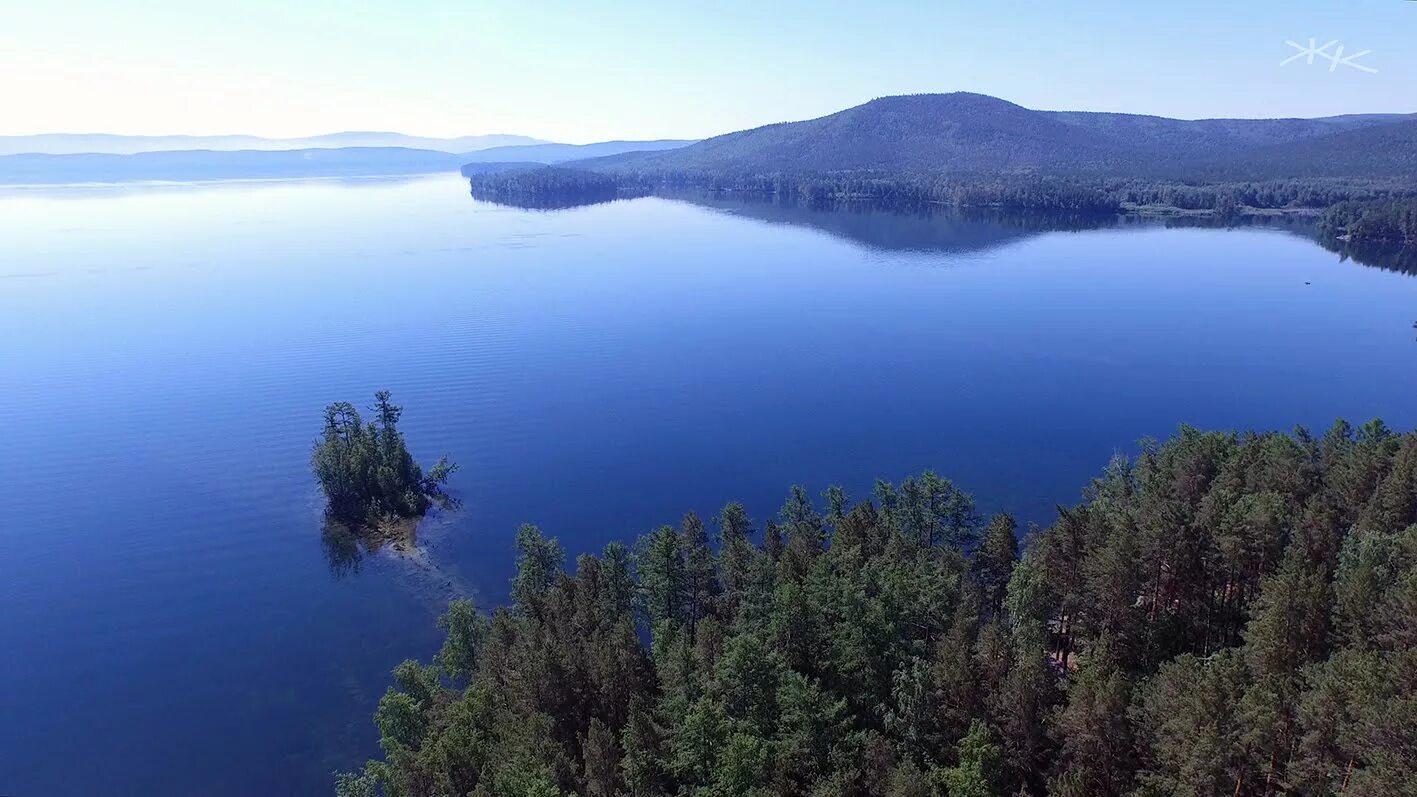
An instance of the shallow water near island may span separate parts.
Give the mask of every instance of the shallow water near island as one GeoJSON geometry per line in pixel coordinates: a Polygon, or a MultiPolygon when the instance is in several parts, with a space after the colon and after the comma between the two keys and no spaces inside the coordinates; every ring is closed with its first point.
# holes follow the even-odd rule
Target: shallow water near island
{"type": "Polygon", "coordinates": [[[436,616],[451,595],[470,594],[486,605],[505,599],[517,523],[536,522],[575,555],[738,498],[759,521],[772,515],[792,482],[866,496],[872,483],[934,468],[972,492],[982,508],[1045,524],[1114,454],[1187,423],[1209,428],[1324,428],[1337,416],[1417,427],[1417,278],[1345,261],[1285,229],[1176,229],[1161,224],[1057,225],[648,198],[553,212],[515,210],[472,200],[458,177],[439,178],[0,190],[0,368],[7,391],[0,417],[0,536],[0,793],[60,795],[310,794],[331,791],[331,774],[378,752],[370,715],[395,663],[437,650],[436,616]],[[450,485],[464,506],[425,521],[417,556],[332,560],[307,459],[328,401],[367,402],[379,388],[392,390],[413,452],[428,462],[445,452],[462,465],[450,485]]]}

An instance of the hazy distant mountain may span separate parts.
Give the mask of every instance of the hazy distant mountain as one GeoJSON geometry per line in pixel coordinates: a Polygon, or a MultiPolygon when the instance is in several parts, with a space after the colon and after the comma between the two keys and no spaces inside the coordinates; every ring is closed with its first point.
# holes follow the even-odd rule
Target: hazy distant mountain
{"type": "Polygon", "coordinates": [[[505,146],[483,149],[468,159],[467,163],[484,163],[521,161],[546,164],[639,151],[661,151],[679,148],[696,142],[692,140],[678,140],[663,139],[643,141],[611,141],[580,145],[549,143],[521,146],[505,146]]]}
{"type": "MultiPolygon", "coordinates": [[[[0,154],[0,184],[49,184],[138,180],[199,180],[346,175],[362,176],[443,172],[461,169],[464,174],[495,172],[515,168],[533,168],[579,157],[684,146],[687,141],[615,141],[581,145],[545,143],[451,152],[430,147],[394,147],[359,143],[383,140],[394,133],[340,133],[300,140],[313,145],[305,148],[188,149],[130,153],[95,153],[91,152],[0,154]]],[[[503,139],[536,141],[513,136],[486,136],[442,141],[445,146],[471,146],[503,139]]],[[[192,141],[186,136],[144,140],[149,144],[175,145],[192,141]]],[[[228,137],[204,142],[234,147],[247,141],[246,137],[228,137]]],[[[399,135],[400,140],[420,141],[399,135]]]]}
{"type": "Polygon", "coordinates": [[[300,146],[291,148],[309,148],[326,146],[337,147],[398,147],[433,150],[460,154],[494,148],[547,144],[552,142],[525,136],[502,134],[471,136],[447,139],[410,136],[396,133],[372,132],[343,132],[292,140],[300,146]]]}
{"type": "Polygon", "coordinates": [[[1417,120],[1417,116],[1378,114],[1309,119],[1241,120],[1180,120],[1140,115],[1034,111],[994,97],[967,93],[885,97],[814,120],[776,124],[715,137],[671,151],[624,154],[576,162],[576,166],[611,172],[654,171],[725,174],[832,173],[855,171],[943,175],[1034,174],[1092,175],[1183,174],[1201,167],[1238,169],[1231,176],[1242,179],[1287,175],[1285,157],[1303,157],[1294,174],[1344,176],[1383,171],[1383,164],[1404,163],[1414,152],[1402,120],[1417,120]],[[1395,154],[1346,150],[1361,141],[1344,137],[1387,125],[1395,128],[1382,136],[1382,145],[1397,148],[1395,154]]]}
{"type": "Polygon", "coordinates": [[[516,165],[557,164],[615,174],[671,173],[693,175],[842,174],[856,172],[930,177],[1033,175],[1134,177],[1233,181],[1302,177],[1417,177],[1417,115],[1370,114],[1310,119],[1234,120],[1180,120],[1127,114],[1037,111],[982,94],[956,93],[885,97],[814,120],[775,124],[698,141],[613,141],[584,145],[557,144],[514,136],[480,136],[455,139],[421,139],[397,134],[353,132],[287,140],[223,137],[40,136],[0,138],[0,183],[46,183],[124,180],[190,180],[259,177],[398,174],[450,171],[466,165],[465,174],[504,170],[516,165]],[[60,150],[185,147],[132,154],[3,154],[9,148],[41,145],[60,150]],[[390,141],[423,146],[387,146],[390,141]]]}
{"type": "Polygon", "coordinates": [[[107,154],[132,154],[146,152],[199,150],[231,151],[242,150],[266,150],[271,151],[324,148],[373,147],[395,147],[432,150],[453,153],[464,153],[496,147],[535,145],[549,142],[525,136],[500,134],[462,137],[449,139],[420,137],[384,132],[341,132],[302,138],[276,139],[245,135],[209,136],[134,136],[103,134],[47,134],[24,136],[0,136],[0,155],[31,153],[56,154],[100,153],[107,154]]]}
{"type": "Polygon", "coordinates": [[[295,177],[366,176],[414,174],[456,170],[466,156],[438,151],[390,147],[368,148],[359,147],[269,151],[251,150],[216,152],[208,150],[155,152],[132,154],[27,154],[0,156],[0,184],[48,184],[133,181],[187,181],[295,177]]]}

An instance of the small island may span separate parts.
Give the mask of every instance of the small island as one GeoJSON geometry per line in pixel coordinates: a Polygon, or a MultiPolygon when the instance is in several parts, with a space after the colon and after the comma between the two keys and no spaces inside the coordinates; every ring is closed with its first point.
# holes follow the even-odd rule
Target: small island
{"type": "Polygon", "coordinates": [[[443,488],[456,466],[444,456],[425,472],[413,458],[397,425],[403,409],[392,403],[389,390],[375,393],[375,419],[366,423],[353,403],[337,402],[326,406],[324,432],[312,451],[312,468],[326,498],[326,540],[335,539],[348,551],[350,545],[373,549],[391,541],[401,549],[411,546],[416,525],[431,507],[454,508],[457,502],[443,488]]]}
{"type": "Polygon", "coordinates": [[[473,196],[501,204],[529,209],[561,209],[605,202],[644,194],[614,177],[587,170],[544,166],[526,168],[470,173],[465,167],[464,176],[468,177],[473,196]]]}

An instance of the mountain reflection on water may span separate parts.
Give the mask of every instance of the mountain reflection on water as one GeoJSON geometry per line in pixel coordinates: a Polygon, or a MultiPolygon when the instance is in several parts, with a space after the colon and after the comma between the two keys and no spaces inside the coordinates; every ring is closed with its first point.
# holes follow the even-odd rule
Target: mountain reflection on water
{"type": "MultiPolygon", "coordinates": [[[[870,249],[890,252],[981,253],[1044,233],[1136,228],[1197,229],[1265,229],[1285,232],[1309,239],[1353,262],[1390,271],[1417,275],[1417,247],[1356,245],[1321,234],[1314,214],[1263,214],[1222,217],[1192,215],[1158,216],[1072,213],[1046,210],[938,207],[910,209],[886,208],[864,202],[843,202],[824,206],[743,193],[680,190],[653,195],[771,224],[808,227],[870,249]]],[[[623,196],[613,199],[587,201],[574,198],[541,197],[533,201],[486,201],[523,210],[559,211],[636,200],[643,196],[623,196]]]]}

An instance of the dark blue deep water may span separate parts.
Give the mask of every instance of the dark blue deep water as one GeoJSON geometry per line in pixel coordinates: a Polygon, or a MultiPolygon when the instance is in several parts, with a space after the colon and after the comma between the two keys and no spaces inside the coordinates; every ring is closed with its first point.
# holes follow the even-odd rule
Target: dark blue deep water
{"type": "Polygon", "coordinates": [[[1351,263],[1283,229],[1205,230],[1134,224],[1084,231],[1035,232],[1016,224],[647,199],[555,212],[518,211],[473,201],[457,177],[412,180],[62,189],[0,192],[0,795],[273,795],[329,792],[331,770],[355,766],[376,748],[370,713],[396,662],[436,650],[435,616],[454,593],[496,603],[506,594],[515,525],[535,521],[576,554],[738,498],[760,519],[771,515],[792,482],[865,494],[873,481],[935,468],[972,491],[982,507],[1045,523],[1115,452],[1179,426],[1284,428],[1382,416],[1399,429],[1417,426],[1417,278],[1351,263]],[[424,523],[422,557],[366,556],[355,571],[330,569],[307,455],[327,401],[367,399],[383,387],[406,407],[404,428],[420,458],[446,453],[463,465],[452,485],[465,507],[424,523]]]}

